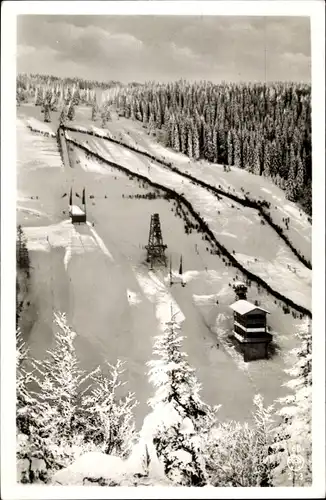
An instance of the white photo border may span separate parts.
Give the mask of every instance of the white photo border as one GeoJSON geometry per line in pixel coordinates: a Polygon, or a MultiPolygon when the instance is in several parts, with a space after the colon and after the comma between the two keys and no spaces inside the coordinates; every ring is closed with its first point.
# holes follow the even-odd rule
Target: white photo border
{"type": "Polygon", "coordinates": [[[2,498],[6,500],[43,499],[131,498],[306,498],[323,497],[325,492],[325,283],[325,54],[325,9],[323,1],[175,1],[48,1],[44,2],[30,1],[7,1],[2,3],[1,30],[1,233],[1,456],[1,480],[2,498]],[[16,484],[15,369],[15,296],[16,178],[16,60],[17,41],[16,36],[16,16],[25,14],[152,15],[287,16],[292,17],[305,16],[311,18],[312,128],[313,193],[313,285],[312,289],[313,305],[313,487],[275,488],[171,488],[114,488],[110,493],[106,487],[65,487],[22,485],[16,484]]]}

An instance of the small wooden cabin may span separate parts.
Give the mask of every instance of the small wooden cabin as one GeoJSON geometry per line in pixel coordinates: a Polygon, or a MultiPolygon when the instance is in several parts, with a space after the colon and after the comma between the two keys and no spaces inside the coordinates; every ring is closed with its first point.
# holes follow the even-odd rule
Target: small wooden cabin
{"type": "Polygon", "coordinates": [[[240,299],[229,307],[234,311],[234,319],[233,334],[241,346],[242,351],[244,355],[244,361],[249,361],[259,359],[263,359],[267,357],[268,344],[272,341],[272,335],[267,332],[266,322],[268,311],[251,303],[246,300],[240,299]]]}
{"type": "Polygon", "coordinates": [[[70,205],[69,213],[72,223],[86,223],[86,212],[76,205],[72,205],[71,207],[70,205]]]}

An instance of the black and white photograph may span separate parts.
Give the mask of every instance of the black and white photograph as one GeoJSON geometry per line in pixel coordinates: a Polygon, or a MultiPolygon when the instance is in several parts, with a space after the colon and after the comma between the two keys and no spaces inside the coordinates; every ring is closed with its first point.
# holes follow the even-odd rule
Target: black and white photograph
{"type": "MultiPolygon", "coordinates": [[[[134,2],[90,2],[4,2],[14,6],[15,41],[7,60],[13,55],[11,90],[14,101],[2,115],[2,129],[11,129],[12,142],[2,141],[8,156],[2,163],[2,229],[11,231],[2,238],[2,256],[11,253],[11,271],[2,258],[2,295],[2,366],[3,394],[13,406],[12,419],[2,403],[2,447],[13,436],[7,464],[21,498],[91,498],[94,490],[96,498],[167,498],[171,487],[178,497],[234,498],[321,497],[325,492],[325,465],[324,280],[324,219],[324,125],[313,118],[324,114],[325,88],[318,95],[312,75],[320,61],[312,35],[325,10],[322,2],[202,2],[134,2]],[[9,310],[4,303],[12,297],[16,301],[9,310]],[[292,10],[281,11],[282,4],[292,3],[292,10]],[[3,430],[10,419],[12,431],[3,430]],[[14,212],[9,220],[9,199],[14,212]]],[[[3,499],[17,498],[7,489],[3,499]]]]}

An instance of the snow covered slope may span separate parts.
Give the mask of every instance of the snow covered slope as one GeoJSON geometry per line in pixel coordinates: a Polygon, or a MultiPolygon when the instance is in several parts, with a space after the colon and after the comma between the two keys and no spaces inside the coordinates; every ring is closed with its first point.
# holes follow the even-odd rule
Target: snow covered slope
{"type": "Polygon", "coordinates": [[[106,159],[126,167],[132,171],[146,176],[155,182],[172,189],[183,195],[190,201],[197,212],[203,217],[218,239],[235,257],[242,265],[269,283],[273,288],[297,303],[309,309],[311,308],[311,271],[304,266],[293,254],[278,235],[267,224],[261,224],[257,211],[242,206],[226,198],[217,199],[214,194],[175,173],[168,170],[161,165],[123,147],[95,137],[89,137],[79,133],[69,131],[69,137],[75,139],[106,159]]]}
{"type": "MultiPolygon", "coordinates": [[[[87,156],[75,147],[69,154],[74,168],[55,168],[45,163],[36,172],[33,168],[33,154],[22,155],[18,170],[19,212],[28,240],[32,265],[31,300],[36,311],[27,339],[33,356],[42,359],[52,342],[53,312],[59,310],[67,313],[68,320],[78,335],[76,341],[77,353],[84,369],[91,369],[107,360],[114,363],[119,358],[126,363],[128,384],[125,389],[134,391],[141,404],[135,409],[138,426],[149,411],[146,402],[153,392],[147,381],[146,362],[152,358],[152,339],[160,332],[171,305],[180,311],[183,333],[186,337],[184,347],[203,387],[203,398],[210,404],[222,404],[220,419],[250,420],[254,393],[260,392],[265,396],[267,405],[284,393],[284,356],[297,342],[293,334],[301,320],[284,313],[278,302],[269,294],[252,284],[248,293],[248,300],[258,300],[270,311],[269,324],[274,336],[276,351],[269,360],[249,364],[245,364],[229,337],[232,326],[232,313],[228,305],[235,300],[231,285],[235,280],[244,278],[235,268],[227,267],[221,258],[210,253],[210,245],[197,233],[185,234],[183,220],[176,216],[176,204],[161,198],[145,199],[139,197],[150,194],[153,189],[87,156]],[[183,255],[185,288],[177,284],[170,287],[168,269],[164,268],[151,273],[144,262],[146,254],[144,247],[147,243],[151,213],[160,213],[164,241],[168,246],[167,253],[172,259],[173,273],[177,274],[180,256],[183,255]],[[91,225],[72,226],[63,212],[67,207],[67,197],[61,198],[70,185],[77,194],[86,186],[88,219],[91,225]],[[32,194],[33,211],[25,222],[21,208],[32,194]]],[[[244,222],[230,221],[241,212],[221,202],[219,209],[225,216],[226,224],[217,226],[216,206],[217,198],[210,198],[191,184],[186,184],[155,164],[151,165],[118,149],[107,151],[105,144],[94,142],[103,152],[128,164],[128,168],[151,174],[160,182],[184,192],[215,227],[218,237],[224,232],[225,244],[238,243],[237,251],[241,252],[238,231],[243,235],[245,245],[253,251],[241,229],[244,222]]],[[[42,137],[51,149],[54,144],[53,139],[42,137]]],[[[264,248],[266,260],[273,250],[264,248]]],[[[245,229],[258,227],[248,222],[245,229]]],[[[32,138],[32,132],[27,129],[28,136],[32,138]]]]}
{"type": "MultiPolygon", "coordinates": [[[[235,167],[231,167],[231,171],[225,172],[222,165],[214,164],[204,160],[196,161],[191,160],[183,154],[164,147],[148,134],[140,123],[122,118],[117,118],[116,114],[112,113],[113,120],[107,123],[107,129],[96,128],[100,135],[111,137],[133,147],[146,151],[160,159],[172,162],[178,169],[225,191],[243,198],[245,193],[254,200],[265,200],[271,204],[269,210],[272,220],[284,230],[286,235],[294,246],[306,259],[311,261],[311,235],[312,227],[306,214],[295,204],[286,199],[284,191],[278,187],[267,178],[255,175],[235,167]],[[284,219],[289,217],[290,221],[287,229],[284,219]]],[[[94,130],[94,123],[89,120],[86,115],[81,113],[72,126],[79,126],[83,124],[84,130],[94,130]]]]}

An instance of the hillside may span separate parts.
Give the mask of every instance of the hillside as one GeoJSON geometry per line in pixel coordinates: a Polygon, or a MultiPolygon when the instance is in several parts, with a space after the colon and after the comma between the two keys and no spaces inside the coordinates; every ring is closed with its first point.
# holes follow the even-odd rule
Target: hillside
{"type": "Polygon", "coordinates": [[[260,224],[260,219],[257,213],[251,209],[242,207],[226,198],[217,199],[213,194],[161,166],[157,163],[117,145],[97,137],[91,137],[86,140],[84,134],[68,131],[67,137],[78,141],[108,160],[128,167],[132,172],[144,175],[155,182],[175,190],[191,202],[197,213],[201,214],[218,239],[240,263],[269,283],[275,289],[295,302],[309,309],[311,305],[310,293],[311,283],[311,272],[296,259],[283,242],[267,224],[260,224]],[[256,232],[252,231],[253,226],[258,226],[256,232]]]}
{"type": "MultiPolygon", "coordinates": [[[[268,404],[284,393],[284,356],[297,342],[293,334],[300,322],[299,316],[284,313],[278,300],[252,282],[247,300],[258,301],[271,312],[268,322],[274,336],[274,352],[268,360],[245,364],[229,336],[233,317],[228,306],[235,300],[231,286],[234,280],[244,278],[237,269],[226,265],[222,257],[210,252],[215,248],[195,231],[186,235],[182,218],[176,215],[176,201],[164,199],[164,189],[156,193],[150,185],[129,176],[101,161],[97,161],[77,146],[69,145],[70,167],[59,161],[56,138],[42,136],[28,129],[23,120],[18,120],[19,161],[17,170],[19,195],[17,211],[28,240],[32,264],[32,298],[36,305],[34,323],[27,337],[33,355],[41,359],[52,342],[52,315],[55,310],[67,311],[68,321],[78,333],[77,348],[83,367],[90,369],[107,359],[113,363],[118,357],[126,361],[128,388],[134,391],[141,404],[136,408],[138,425],[146,412],[146,401],[151,392],[143,366],[152,357],[152,341],[169,318],[171,303],[174,311],[180,311],[178,317],[187,338],[184,347],[203,387],[203,398],[212,404],[222,404],[220,419],[246,420],[251,418],[252,396],[262,391],[268,404]],[[180,255],[183,255],[185,288],[176,283],[170,288],[168,269],[150,271],[144,261],[151,213],[160,213],[163,236],[177,282],[180,255]],[[67,195],[70,185],[77,194],[86,186],[88,226],[73,226],[67,219],[67,195]],[[42,162],[35,161],[35,151],[42,151],[42,162]],[[154,192],[156,199],[141,198],[154,192]]],[[[98,138],[68,131],[68,136],[98,154],[104,158],[126,167],[136,175],[141,174],[159,184],[184,194],[212,229],[217,238],[241,263],[299,304],[310,308],[311,293],[310,272],[297,260],[271,228],[261,224],[257,214],[224,198],[219,200],[209,192],[142,156],[98,138]],[[287,264],[298,269],[296,275],[288,269],[287,264]]],[[[76,125],[81,122],[85,110],[77,109],[76,125]]],[[[120,120],[109,124],[110,130],[119,127],[120,120]]],[[[27,107],[20,113],[26,118],[31,107],[27,107]]],[[[193,220],[187,208],[182,208],[188,219],[193,220]]],[[[33,115],[41,124],[41,116],[33,115]]]]}

